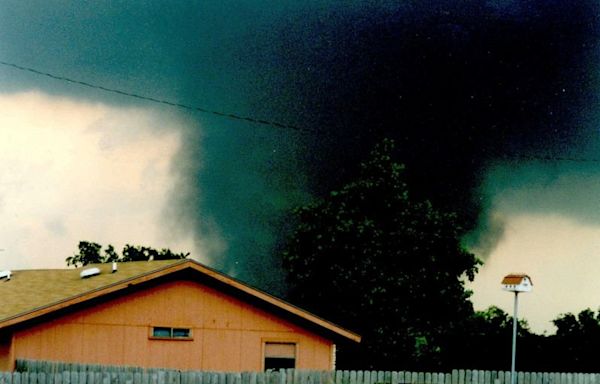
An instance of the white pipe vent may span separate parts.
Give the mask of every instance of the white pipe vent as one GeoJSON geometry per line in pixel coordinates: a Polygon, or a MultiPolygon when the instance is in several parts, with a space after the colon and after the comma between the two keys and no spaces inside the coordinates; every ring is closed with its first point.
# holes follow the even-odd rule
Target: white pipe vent
{"type": "Polygon", "coordinates": [[[0,272],[0,279],[7,278],[5,279],[10,280],[11,276],[11,271],[9,270],[5,270],[0,272]]]}
{"type": "Polygon", "coordinates": [[[80,276],[82,279],[91,277],[92,276],[99,275],[100,273],[100,269],[96,267],[94,267],[92,268],[84,269],[80,274],[80,276]]]}

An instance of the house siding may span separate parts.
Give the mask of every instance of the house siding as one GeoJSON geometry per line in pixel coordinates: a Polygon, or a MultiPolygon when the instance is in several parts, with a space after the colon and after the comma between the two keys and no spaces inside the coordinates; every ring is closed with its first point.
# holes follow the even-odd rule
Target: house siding
{"type": "Polygon", "coordinates": [[[171,368],[183,370],[239,371],[257,371],[263,369],[263,345],[265,341],[287,341],[297,343],[296,367],[300,369],[332,370],[332,342],[292,323],[212,288],[192,281],[182,280],[168,282],[53,318],[39,324],[15,330],[11,343],[0,344],[0,364],[4,364],[3,369],[11,369],[15,359],[29,359],[130,366],[171,368]],[[157,340],[149,338],[152,326],[180,327],[191,328],[193,340],[157,340]]]}
{"type": "Polygon", "coordinates": [[[0,370],[9,371],[13,369],[14,361],[15,360],[13,351],[14,351],[12,340],[13,338],[11,332],[0,332],[0,370]]]}

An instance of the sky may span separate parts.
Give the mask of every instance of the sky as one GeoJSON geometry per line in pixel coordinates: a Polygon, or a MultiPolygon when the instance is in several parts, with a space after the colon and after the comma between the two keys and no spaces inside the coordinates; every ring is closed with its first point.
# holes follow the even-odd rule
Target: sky
{"type": "Polygon", "coordinates": [[[484,262],[471,288],[476,309],[495,305],[512,312],[512,296],[499,288],[503,276],[514,271],[530,274],[535,291],[522,296],[520,312],[536,332],[552,331],[551,320],[561,313],[600,308],[596,293],[600,220],[600,134],[598,112],[600,55],[600,6],[593,1],[525,0],[434,1],[228,1],[119,1],[86,3],[6,0],[0,4],[0,215],[0,258],[3,269],[62,267],[81,239],[117,247],[130,243],[188,252],[198,260],[278,295],[286,290],[276,255],[292,224],[289,211],[336,188],[356,172],[356,164],[384,137],[394,138],[406,168],[412,195],[459,214],[465,224],[464,244],[484,262]],[[272,125],[223,116],[219,113],[279,123],[272,125]],[[155,101],[165,101],[201,109],[181,108],[155,101]]]}

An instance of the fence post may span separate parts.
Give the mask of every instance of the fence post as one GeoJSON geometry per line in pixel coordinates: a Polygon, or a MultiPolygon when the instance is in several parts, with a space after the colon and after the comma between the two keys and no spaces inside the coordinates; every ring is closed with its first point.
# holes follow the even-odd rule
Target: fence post
{"type": "MultiPolygon", "coordinates": [[[[344,370],[342,376],[342,384],[350,384],[350,371],[346,370],[344,370]]],[[[318,383],[313,383],[316,384],[318,383]]]]}
{"type": "Polygon", "coordinates": [[[530,375],[530,384],[537,384],[538,376],[536,372],[532,372],[530,375]]]}
{"type": "Polygon", "coordinates": [[[374,370],[370,371],[370,383],[367,384],[374,384],[378,383],[378,378],[379,372],[374,370]]]}
{"type": "Polygon", "coordinates": [[[416,372],[411,372],[411,383],[414,384],[420,384],[418,378],[418,373],[416,372]]]}
{"type": "MultiPolygon", "coordinates": [[[[371,372],[367,370],[366,370],[364,371],[363,372],[363,384],[370,384],[371,381],[370,376],[371,376],[371,372]]],[[[336,381],[336,384],[340,384],[342,383],[337,383],[336,381]]]]}
{"type": "Polygon", "coordinates": [[[349,376],[349,384],[358,384],[357,381],[357,372],[355,371],[350,371],[349,376]]]}

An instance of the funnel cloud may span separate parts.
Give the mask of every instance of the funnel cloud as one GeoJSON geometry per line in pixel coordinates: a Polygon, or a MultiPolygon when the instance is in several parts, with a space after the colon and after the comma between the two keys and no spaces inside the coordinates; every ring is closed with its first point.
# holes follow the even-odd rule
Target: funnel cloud
{"type": "MultiPolygon", "coordinates": [[[[211,265],[276,294],[286,293],[278,261],[278,252],[292,226],[289,210],[336,189],[355,175],[358,165],[375,143],[386,137],[396,140],[399,160],[405,163],[411,194],[459,215],[464,226],[464,243],[486,262],[480,275],[495,280],[501,260],[528,261],[540,258],[521,242],[523,258],[510,258],[502,252],[519,237],[513,226],[534,231],[538,218],[553,217],[547,225],[568,225],[573,234],[600,226],[600,212],[595,191],[600,173],[598,115],[599,21],[600,7],[596,1],[440,1],[433,4],[416,1],[393,3],[378,1],[215,1],[76,3],[9,0],[0,5],[0,60],[92,84],[180,104],[276,122],[300,129],[255,124],[116,94],[0,65],[0,92],[5,103],[28,98],[50,106],[47,117],[58,122],[56,131],[41,142],[34,120],[7,123],[9,127],[23,126],[39,144],[39,150],[27,152],[34,162],[29,164],[15,144],[7,144],[14,156],[4,161],[20,170],[23,163],[42,183],[30,201],[43,201],[41,189],[55,170],[77,187],[76,170],[88,169],[106,176],[104,185],[86,195],[74,194],[82,210],[102,216],[122,216],[123,231],[112,231],[103,219],[87,233],[76,233],[59,209],[73,189],[59,188],[44,223],[34,227],[22,225],[17,215],[13,227],[31,233],[44,233],[43,243],[58,244],[64,238],[72,251],[84,235],[105,243],[124,241],[172,241],[211,265]],[[88,162],[72,159],[62,163],[51,147],[60,148],[64,139],[61,126],[72,127],[73,140],[94,137],[94,147],[85,153],[88,162]],[[121,202],[114,206],[105,199],[111,189],[124,191],[121,202]],[[103,156],[121,147],[125,152],[112,163],[102,163],[103,156]],[[102,118],[88,120],[95,110],[106,111],[102,118]],[[152,228],[138,237],[139,222],[152,228]],[[105,205],[115,207],[112,211],[88,208],[105,205]],[[72,111],[64,114],[59,105],[69,105],[72,111]]],[[[13,182],[5,184],[0,202],[5,209],[23,186],[13,182]]],[[[492,304],[492,287],[481,283],[474,297],[477,305],[492,304]]],[[[573,253],[552,260],[567,265],[583,256],[581,247],[572,247],[573,253]]],[[[65,259],[65,244],[53,252],[43,252],[40,259],[65,259]]],[[[18,104],[10,104],[10,110],[20,111],[18,104]]]]}

